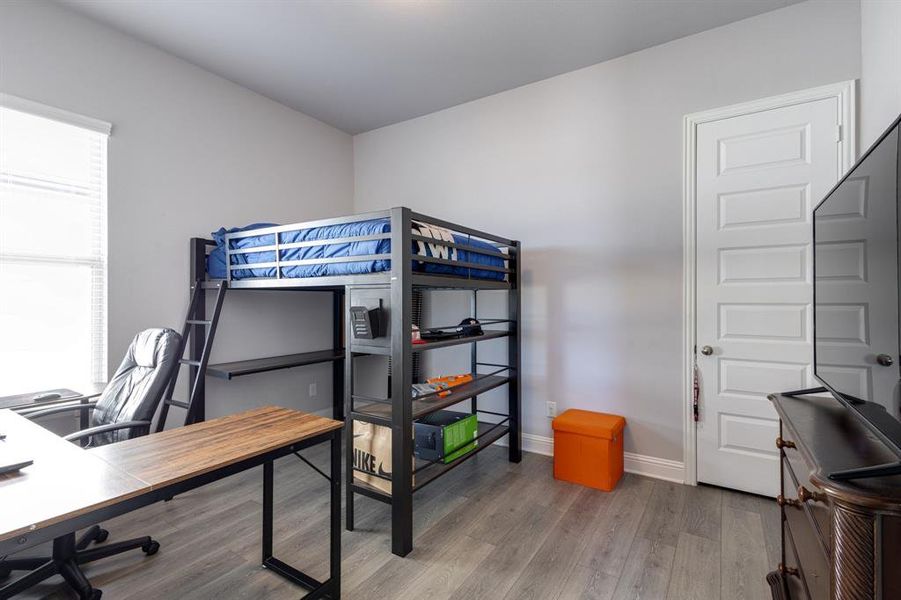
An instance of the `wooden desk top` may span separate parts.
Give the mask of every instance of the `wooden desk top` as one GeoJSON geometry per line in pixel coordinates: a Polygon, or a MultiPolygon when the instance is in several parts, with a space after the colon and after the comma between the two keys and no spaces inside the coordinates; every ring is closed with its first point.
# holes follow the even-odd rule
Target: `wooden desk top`
{"type": "Polygon", "coordinates": [[[149,489],[149,485],[102,460],[10,410],[0,410],[0,432],[6,433],[7,439],[0,444],[6,444],[19,456],[31,458],[35,463],[17,472],[0,474],[0,540],[14,538],[34,528],[41,528],[139,494],[149,489]]]}
{"type": "Polygon", "coordinates": [[[88,450],[88,454],[101,458],[156,488],[169,485],[267,453],[343,427],[342,422],[290,409],[270,406],[251,410],[191,425],[88,450]]]}
{"type": "Polygon", "coordinates": [[[14,445],[17,454],[29,456],[35,462],[18,473],[0,475],[0,541],[15,537],[30,530],[42,528],[146,493],[152,490],[198,476],[308,439],[316,435],[340,429],[342,422],[285,408],[264,407],[200,423],[92,449],[85,450],[9,410],[0,410],[0,430],[8,436],[6,442],[14,445]]]}

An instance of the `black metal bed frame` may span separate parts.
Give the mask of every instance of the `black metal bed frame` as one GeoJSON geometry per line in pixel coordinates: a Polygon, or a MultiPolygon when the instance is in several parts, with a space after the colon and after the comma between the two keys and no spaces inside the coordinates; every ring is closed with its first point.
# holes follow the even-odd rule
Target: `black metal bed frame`
{"type": "Polygon", "coordinates": [[[521,295],[520,242],[414,212],[402,206],[388,210],[252,230],[225,235],[227,279],[207,280],[206,257],[214,241],[201,238],[190,239],[190,273],[192,294],[198,295],[188,311],[184,332],[193,331],[188,347],[189,357],[181,362],[190,368],[189,402],[165,401],[158,428],[163,428],[169,404],[187,408],[186,422],[202,421],[205,416],[205,374],[225,378],[330,361],[333,366],[333,418],[345,421],[346,528],[354,529],[354,497],[356,493],[391,505],[392,518],[392,553],[404,557],[413,547],[413,493],[505,436],[508,440],[508,457],[511,462],[521,461],[521,334],[520,327],[521,295]],[[225,289],[323,291],[333,294],[333,337],[331,350],[213,365],[208,364],[210,349],[225,289]],[[484,320],[485,335],[415,345],[411,343],[414,291],[430,289],[456,289],[472,291],[471,314],[477,318],[479,290],[504,290],[508,292],[508,317],[484,320]],[[413,466],[413,421],[427,414],[469,399],[472,413],[489,415],[496,421],[479,424],[477,449],[449,463],[421,461],[413,466]],[[449,398],[412,397],[413,358],[416,353],[461,344],[471,344],[471,373],[482,367],[496,368],[490,374],[476,374],[474,382],[454,389],[449,398]],[[353,452],[353,422],[357,420],[386,426],[392,429],[392,493],[386,493],[354,477],[353,452]],[[354,290],[384,289],[390,294],[389,347],[360,345],[344,339],[344,331],[350,331],[350,312],[344,304],[354,290]],[[382,218],[390,219],[390,233],[281,244],[278,233],[382,218]],[[353,357],[374,354],[390,357],[389,397],[380,399],[353,393],[353,357]],[[281,260],[281,251],[293,248],[390,239],[390,254],[297,260],[281,260]],[[284,267],[354,262],[362,260],[389,260],[389,271],[363,274],[300,278],[282,277],[284,267]],[[415,241],[504,258],[506,268],[412,253],[415,241]],[[496,247],[496,252],[413,233],[415,223],[424,223],[488,242],[496,247]],[[507,364],[482,363],[478,360],[477,341],[508,337],[507,364]],[[478,409],[478,395],[506,384],[508,389],[507,414],[478,409]],[[413,261],[467,268],[470,276],[442,275],[412,270],[413,261]],[[233,239],[273,234],[274,244],[246,249],[232,249],[233,239]],[[274,252],[275,262],[246,264],[233,262],[236,255],[255,252],[274,252]],[[276,277],[234,279],[233,271],[255,268],[274,269],[276,277]],[[505,281],[471,277],[472,269],[505,273],[505,281]],[[217,303],[211,319],[206,316],[206,291],[217,289],[217,303]],[[505,330],[486,329],[491,325],[507,325],[505,330]]]}

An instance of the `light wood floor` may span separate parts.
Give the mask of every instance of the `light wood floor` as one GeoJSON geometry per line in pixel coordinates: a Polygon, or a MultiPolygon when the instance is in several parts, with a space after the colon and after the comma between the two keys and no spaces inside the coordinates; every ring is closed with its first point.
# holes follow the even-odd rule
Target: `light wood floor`
{"type": "MultiPolygon", "coordinates": [[[[508,464],[504,448],[489,448],[416,495],[414,551],[405,559],[390,555],[389,506],[358,496],[358,528],[343,537],[343,597],[347,599],[592,599],[768,599],[764,577],[779,561],[778,511],[774,501],[709,487],[689,487],[627,474],[614,493],[605,493],[552,480],[550,458],[526,453],[521,465],[508,464]]],[[[138,551],[85,566],[89,577],[108,599],[145,598],[296,599],[303,591],[259,567],[261,471],[256,469],[103,524],[111,531],[110,541],[150,534],[163,545],[157,556],[147,557],[138,551]]],[[[276,556],[318,578],[327,575],[327,483],[293,456],[276,463],[276,556]]],[[[56,577],[23,597],[60,599],[72,597],[56,577]]],[[[309,456],[325,466],[325,453],[317,450],[309,456]]]]}

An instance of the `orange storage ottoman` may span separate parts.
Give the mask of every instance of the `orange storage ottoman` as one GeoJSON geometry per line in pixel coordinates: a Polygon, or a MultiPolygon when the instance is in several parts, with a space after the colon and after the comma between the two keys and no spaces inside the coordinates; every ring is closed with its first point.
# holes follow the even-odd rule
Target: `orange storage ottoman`
{"type": "Polygon", "coordinates": [[[575,409],[568,409],[553,420],[552,425],[554,432],[554,478],[607,491],[612,491],[623,474],[623,430],[626,422],[622,416],[575,409]]]}

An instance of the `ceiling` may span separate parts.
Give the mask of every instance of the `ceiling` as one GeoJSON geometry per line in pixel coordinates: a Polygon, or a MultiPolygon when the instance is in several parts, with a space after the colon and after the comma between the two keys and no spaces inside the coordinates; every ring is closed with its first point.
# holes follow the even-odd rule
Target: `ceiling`
{"type": "Polygon", "coordinates": [[[345,131],[359,133],[415,117],[603,61],[792,4],[800,0],[266,0],[59,0],[62,4],[230,80],[345,131]]]}

